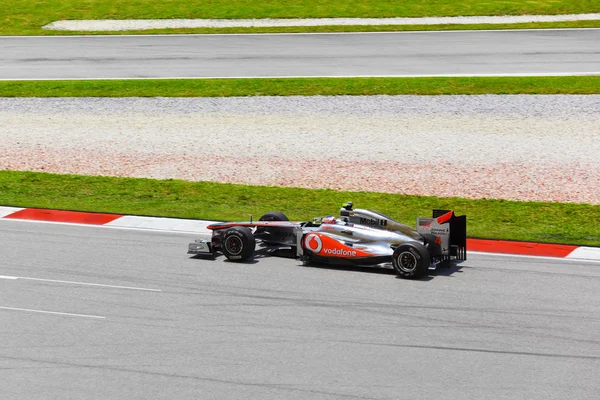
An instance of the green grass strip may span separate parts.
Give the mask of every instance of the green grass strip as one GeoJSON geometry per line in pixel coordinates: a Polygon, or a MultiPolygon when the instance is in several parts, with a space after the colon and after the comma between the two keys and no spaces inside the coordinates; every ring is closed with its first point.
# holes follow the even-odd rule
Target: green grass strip
{"type": "Polygon", "coordinates": [[[365,192],[344,192],[275,187],[266,187],[174,180],[161,180],[63,175],[28,172],[0,171],[0,204],[7,206],[45,208],[126,214],[224,220],[247,220],[250,214],[257,218],[264,213],[274,210],[284,212],[293,220],[310,220],[315,216],[336,215],[343,201],[354,201],[357,207],[379,210],[407,224],[414,225],[417,216],[429,216],[433,208],[451,209],[468,216],[468,236],[475,237],[561,243],[600,246],[600,206],[580,204],[525,202],[495,200],[471,200],[459,198],[441,198],[365,192]]]}
{"type": "MultiPolygon", "coordinates": [[[[217,18],[234,19],[257,18],[302,18],[353,17],[358,18],[456,16],[543,14],[545,15],[589,13],[600,13],[600,3],[596,0],[501,0],[401,0],[360,0],[356,1],[338,0],[321,1],[317,0],[209,0],[203,1],[189,0],[0,0],[0,35],[45,35],[58,33],[41,29],[46,24],[59,20],[104,19],[155,19],[178,18],[217,18]]],[[[351,27],[342,30],[357,30],[351,27]]],[[[426,27],[416,29],[432,29],[426,27]]]]}
{"type": "Polygon", "coordinates": [[[289,78],[233,79],[113,80],[42,81],[0,81],[0,97],[217,97],[234,96],[349,95],[399,95],[403,94],[420,95],[495,94],[600,94],[600,76],[569,76],[567,77],[443,77],[421,78],[289,78]]]}

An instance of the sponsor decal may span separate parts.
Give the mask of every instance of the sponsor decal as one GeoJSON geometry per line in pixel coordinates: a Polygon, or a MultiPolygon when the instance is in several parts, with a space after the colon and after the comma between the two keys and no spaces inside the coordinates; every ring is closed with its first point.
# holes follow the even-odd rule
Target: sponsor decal
{"type": "Polygon", "coordinates": [[[313,252],[318,253],[320,252],[323,246],[321,239],[318,235],[314,234],[310,234],[308,235],[307,235],[304,242],[305,248],[313,252]]]}
{"type": "Polygon", "coordinates": [[[242,233],[238,231],[234,230],[230,231],[227,231],[227,232],[226,236],[229,237],[234,236],[240,238],[242,238],[242,233]]]}
{"type": "Polygon", "coordinates": [[[356,251],[350,251],[343,249],[332,249],[326,248],[322,250],[325,254],[341,256],[345,256],[356,257],[357,255],[356,251]]]}
{"type": "Polygon", "coordinates": [[[285,240],[292,237],[295,237],[295,234],[296,233],[285,230],[275,230],[271,232],[273,236],[281,240],[285,240]]]}
{"type": "Polygon", "coordinates": [[[361,217],[359,223],[363,225],[368,225],[375,226],[379,225],[380,226],[385,226],[387,225],[387,221],[385,220],[383,220],[368,218],[361,217]]]}
{"type": "Polygon", "coordinates": [[[419,220],[419,228],[426,229],[432,234],[440,236],[448,235],[450,231],[450,227],[447,225],[440,226],[434,218],[430,220],[419,220]]]}
{"type": "MultiPolygon", "coordinates": [[[[353,250],[349,250],[342,248],[329,248],[323,246],[323,239],[317,234],[312,233],[306,236],[304,240],[304,247],[309,250],[315,253],[318,253],[330,256],[351,257],[357,257],[358,255],[357,251],[353,250]]],[[[327,239],[326,235],[324,238],[327,239]]]]}
{"type": "Polygon", "coordinates": [[[431,234],[438,235],[438,236],[443,235],[448,235],[449,233],[449,227],[445,226],[447,227],[432,227],[431,230],[431,234]]]}

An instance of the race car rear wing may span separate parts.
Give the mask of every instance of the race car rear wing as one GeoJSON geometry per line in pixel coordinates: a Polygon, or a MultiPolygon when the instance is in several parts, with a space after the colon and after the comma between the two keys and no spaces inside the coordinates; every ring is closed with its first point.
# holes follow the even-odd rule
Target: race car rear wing
{"type": "Polygon", "coordinates": [[[453,211],[447,210],[433,210],[432,218],[417,218],[417,231],[422,235],[434,235],[439,237],[441,242],[440,244],[443,258],[447,259],[466,260],[466,216],[456,216],[453,211]]]}

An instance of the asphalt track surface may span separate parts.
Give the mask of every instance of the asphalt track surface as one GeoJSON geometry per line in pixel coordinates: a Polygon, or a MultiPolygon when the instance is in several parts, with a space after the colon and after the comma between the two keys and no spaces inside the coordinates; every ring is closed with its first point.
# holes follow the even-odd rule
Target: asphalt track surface
{"type": "Polygon", "coordinates": [[[466,262],[418,281],[398,280],[394,274],[371,269],[304,267],[292,259],[258,257],[254,263],[242,264],[189,257],[185,254],[190,235],[134,230],[0,220],[0,242],[3,256],[0,260],[0,377],[0,399],[147,399],[151,398],[262,399],[596,399],[600,388],[600,314],[600,263],[472,254],[466,262]]]}
{"type": "Polygon", "coordinates": [[[313,76],[427,76],[462,75],[565,75],[600,74],[600,29],[562,29],[558,30],[457,31],[437,32],[407,32],[326,34],[190,35],[0,37],[0,79],[91,79],[114,78],[270,77],[313,76]]]}

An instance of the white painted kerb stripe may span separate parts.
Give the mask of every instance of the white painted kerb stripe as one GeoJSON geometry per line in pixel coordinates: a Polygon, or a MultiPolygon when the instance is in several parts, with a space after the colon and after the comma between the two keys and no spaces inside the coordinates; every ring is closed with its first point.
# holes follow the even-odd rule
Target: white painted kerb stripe
{"type": "Polygon", "coordinates": [[[486,256],[519,258],[543,260],[546,260],[560,262],[568,261],[567,262],[587,263],[600,264],[600,258],[591,258],[583,259],[575,257],[563,257],[543,256],[529,255],[517,254],[501,253],[491,252],[469,251],[468,249],[467,254],[470,255],[481,255],[486,256]]]}
{"type": "Polygon", "coordinates": [[[49,311],[42,310],[28,309],[8,307],[0,307],[0,309],[14,311],[20,311],[37,313],[50,314],[64,316],[69,316],[89,318],[100,319],[104,319],[107,317],[79,314],[69,313],[49,311]]]}
{"type": "Polygon", "coordinates": [[[145,229],[187,233],[207,233],[210,231],[205,227],[215,222],[213,221],[193,220],[170,218],[142,217],[135,216],[125,216],[105,224],[105,226],[127,228],[145,229]]]}
{"type": "Polygon", "coordinates": [[[597,260],[600,260],[600,248],[583,247],[579,247],[565,257],[567,258],[572,259],[597,260]]]}
{"type": "Polygon", "coordinates": [[[0,218],[3,218],[16,212],[23,210],[25,208],[10,207],[0,206],[0,218]]]}

